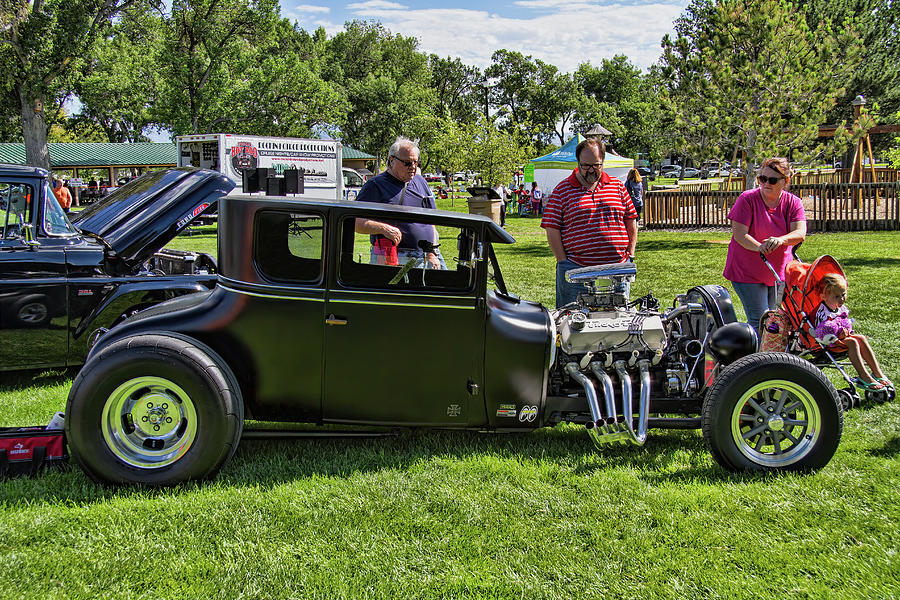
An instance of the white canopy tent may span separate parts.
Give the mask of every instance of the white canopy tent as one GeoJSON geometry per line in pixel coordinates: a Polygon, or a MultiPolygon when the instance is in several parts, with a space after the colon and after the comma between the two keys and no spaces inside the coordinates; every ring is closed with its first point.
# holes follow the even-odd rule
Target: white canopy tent
{"type": "MultiPolygon", "coordinates": [[[[536,181],[545,195],[549,195],[558,183],[568,177],[577,166],[575,151],[578,144],[586,138],[580,134],[577,134],[564,145],[558,149],[544,156],[530,160],[533,170],[533,181],[536,181]]],[[[604,158],[604,172],[623,181],[624,182],[630,169],[634,167],[634,160],[607,152],[604,158]]]]}

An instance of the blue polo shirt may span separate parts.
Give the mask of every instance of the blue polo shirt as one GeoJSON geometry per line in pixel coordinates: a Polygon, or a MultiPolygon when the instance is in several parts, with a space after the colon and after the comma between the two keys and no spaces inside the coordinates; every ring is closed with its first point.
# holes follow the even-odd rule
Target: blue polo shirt
{"type": "MultiPolygon", "coordinates": [[[[407,206],[426,209],[436,209],[434,197],[424,177],[417,174],[406,184],[392,175],[387,170],[366,181],[355,200],[362,201],[407,206]]],[[[433,226],[415,223],[403,222],[387,222],[399,229],[402,233],[402,237],[398,247],[403,248],[418,249],[418,241],[423,239],[430,242],[434,241],[433,226]]],[[[370,236],[373,244],[378,236],[370,236]]]]}

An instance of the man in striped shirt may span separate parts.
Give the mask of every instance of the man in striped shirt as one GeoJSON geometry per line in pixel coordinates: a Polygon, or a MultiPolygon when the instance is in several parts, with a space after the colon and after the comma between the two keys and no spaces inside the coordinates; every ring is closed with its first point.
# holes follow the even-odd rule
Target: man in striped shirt
{"type": "Polygon", "coordinates": [[[582,283],[570,283],[565,280],[565,271],[585,266],[624,262],[634,257],[637,234],[637,213],[623,182],[603,172],[605,145],[601,139],[587,139],[578,144],[576,151],[578,166],[572,174],[556,186],[546,204],[541,225],[546,231],[549,245],[557,261],[556,278],[556,306],[560,307],[575,301],[578,293],[586,291],[582,283]]]}

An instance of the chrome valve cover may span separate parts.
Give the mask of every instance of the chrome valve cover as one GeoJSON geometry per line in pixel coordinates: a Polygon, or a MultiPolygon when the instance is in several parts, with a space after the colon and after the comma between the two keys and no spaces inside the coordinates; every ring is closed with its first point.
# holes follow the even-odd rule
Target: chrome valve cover
{"type": "Polygon", "coordinates": [[[561,315],[557,325],[560,336],[560,347],[566,354],[581,354],[600,351],[609,352],[654,351],[663,349],[666,345],[666,333],[661,318],[656,315],[640,314],[634,311],[622,308],[613,310],[565,313],[561,315]]]}

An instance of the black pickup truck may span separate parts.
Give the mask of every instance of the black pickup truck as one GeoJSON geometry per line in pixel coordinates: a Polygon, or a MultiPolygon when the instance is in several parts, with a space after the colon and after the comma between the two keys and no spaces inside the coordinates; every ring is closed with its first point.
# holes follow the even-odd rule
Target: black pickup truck
{"type": "Polygon", "coordinates": [[[207,290],[216,283],[216,260],[204,254],[161,251],[164,245],[201,213],[212,210],[218,198],[232,190],[233,184],[218,172],[191,169],[166,170],[149,173],[80,212],[69,215],[63,211],[52,192],[48,172],[38,168],[0,164],[0,353],[0,370],[10,370],[77,365],[82,363],[89,349],[91,337],[142,309],[183,294],[207,290]]]}

